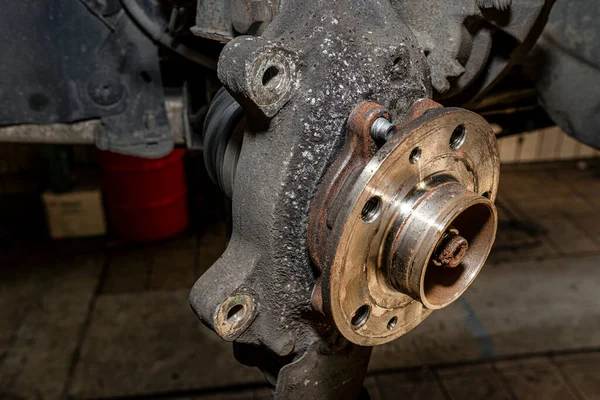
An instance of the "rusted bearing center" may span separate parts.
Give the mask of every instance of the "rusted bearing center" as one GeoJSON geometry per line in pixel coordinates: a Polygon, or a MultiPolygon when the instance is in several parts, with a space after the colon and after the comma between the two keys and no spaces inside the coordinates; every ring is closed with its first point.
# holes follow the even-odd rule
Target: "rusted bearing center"
{"type": "Polygon", "coordinates": [[[448,176],[444,182],[433,187],[425,182],[421,181],[418,200],[412,200],[410,195],[395,205],[399,208],[396,220],[381,248],[382,263],[388,272],[390,283],[399,291],[419,301],[430,310],[438,309],[446,306],[458,298],[472,282],[483,265],[493,243],[496,227],[496,214],[494,205],[490,200],[469,190],[448,176]]]}
{"type": "Polygon", "coordinates": [[[454,229],[449,229],[444,235],[436,247],[434,252],[434,256],[431,261],[437,266],[442,266],[452,268],[459,266],[462,262],[467,253],[468,247],[469,247],[468,242],[464,237],[460,236],[458,231],[454,229]]]}
{"type": "MultiPolygon", "coordinates": [[[[333,319],[340,332],[349,340],[359,345],[377,345],[393,340],[412,329],[434,310],[444,307],[456,300],[471,284],[484,264],[494,241],[498,217],[493,202],[497,191],[499,168],[497,144],[492,130],[483,118],[466,110],[435,108],[425,113],[421,109],[414,121],[398,129],[398,133],[380,148],[357,173],[348,177],[342,185],[330,185],[327,199],[331,198],[327,221],[334,221],[329,232],[332,249],[327,265],[317,260],[322,272],[322,311],[333,319]]],[[[356,165],[346,161],[343,167],[356,169],[356,165]]]]}

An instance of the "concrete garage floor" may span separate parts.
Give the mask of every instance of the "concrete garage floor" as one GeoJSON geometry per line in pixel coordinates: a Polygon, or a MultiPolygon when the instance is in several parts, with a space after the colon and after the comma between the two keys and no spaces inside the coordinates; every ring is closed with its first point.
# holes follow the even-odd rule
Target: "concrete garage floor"
{"type": "MultiPolygon", "coordinates": [[[[375,348],[366,385],[374,399],[559,399],[600,400],[600,165],[596,163],[581,171],[572,163],[503,167],[499,200],[500,232],[490,261],[464,298],[432,316],[411,333],[393,343],[375,348]]],[[[198,323],[187,302],[188,291],[195,280],[219,255],[225,246],[225,226],[211,223],[199,234],[188,234],[149,248],[140,247],[106,246],[103,241],[62,242],[31,248],[4,248],[0,256],[0,399],[104,399],[108,398],[225,399],[266,399],[270,397],[259,371],[236,364],[229,345],[198,323]]]]}

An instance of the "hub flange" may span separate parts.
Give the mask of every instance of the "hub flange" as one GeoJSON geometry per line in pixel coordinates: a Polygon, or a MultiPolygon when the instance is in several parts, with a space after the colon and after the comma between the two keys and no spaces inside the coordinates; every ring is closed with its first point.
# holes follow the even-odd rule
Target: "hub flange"
{"type": "MultiPolygon", "coordinates": [[[[321,298],[313,302],[316,308],[332,318],[340,332],[353,343],[369,346],[385,343],[397,338],[415,327],[434,310],[447,306],[459,297],[473,281],[485,262],[494,241],[498,216],[493,201],[498,190],[499,160],[496,139],[489,124],[477,114],[457,108],[442,108],[430,101],[413,106],[413,121],[397,127],[398,133],[375,152],[369,145],[357,146],[356,143],[369,142],[369,138],[357,139],[353,148],[342,152],[343,162],[333,163],[333,171],[321,186],[310,220],[329,222],[324,226],[316,222],[309,224],[309,240],[312,254],[323,251],[324,242],[330,248],[329,257],[313,257],[321,272],[321,298]]],[[[357,119],[366,126],[382,114],[381,107],[372,103],[359,106],[349,121],[350,135],[366,135],[357,119]]]]}

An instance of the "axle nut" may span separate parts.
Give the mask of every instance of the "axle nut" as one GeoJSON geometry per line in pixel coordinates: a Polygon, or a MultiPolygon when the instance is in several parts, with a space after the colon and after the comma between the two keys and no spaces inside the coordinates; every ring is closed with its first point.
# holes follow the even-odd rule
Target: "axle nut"
{"type": "Polygon", "coordinates": [[[438,244],[434,253],[434,257],[432,261],[435,265],[453,268],[457,267],[463,260],[468,251],[468,241],[458,234],[457,230],[451,230],[448,234],[443,237],[438,244]]]}

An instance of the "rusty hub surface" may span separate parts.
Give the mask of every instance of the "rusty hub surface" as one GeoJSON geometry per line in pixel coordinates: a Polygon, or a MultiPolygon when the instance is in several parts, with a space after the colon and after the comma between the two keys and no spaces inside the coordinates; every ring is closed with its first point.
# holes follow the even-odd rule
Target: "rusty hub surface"
{"type": "Polygon", "coordinates": [[[432,262],[437,266],[442,266],[452,268],[454,268],[460,265],[467,253],[468,249],[468,242],[464,237],[460,236],[457,230],[453,229],[449,229],[439,242],[434,253],[434,258],[432,258],[432,262]]]}
{"type": "Polygon", "coordinates": [[[458,298],[474,280],[484,263],[495,238],[497,216],[493,202],[498,188],[499,162],[496,140],[487,122],[477,115],[462,109],[445,109],[428,100],[416,104],[408,114],[412,119],[399,126],[397,134],[378,149],[368,133],[368,127],[377,118],[385,115],[385,110],[373,103],[360,104],[349,119],[349,143],[331,167],[318,192],[311,214],[308,233],[311,255],[322,274],[315,291],[313,306],[332,319],[342,334],[353,343],[368,346],[381,344],[397,338],[415,327],[434,310],[444,307],[458,298]]]}

